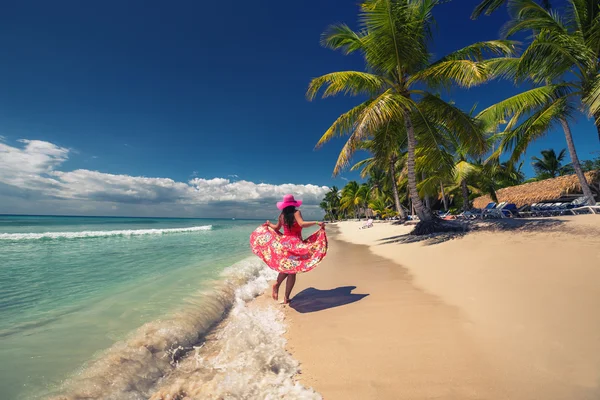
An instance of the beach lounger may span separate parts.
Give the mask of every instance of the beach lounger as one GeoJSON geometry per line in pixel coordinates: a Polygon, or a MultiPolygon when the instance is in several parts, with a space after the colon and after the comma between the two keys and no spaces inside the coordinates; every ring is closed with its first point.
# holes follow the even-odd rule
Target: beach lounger
{"type": "Polygon", "coordinates": [[[494,202],[490,202],[482,209],[477,209],[475,208],[468,211],[465,211],[455,217],[459,218],[457,219],[473,220],[479,218],[483,218],[486,212],[496,207],[496,203],[494,202]]]}
{"type": "Polygon", "coordinates": [[[504,216],[507,217],[513,217],[513,218],[517,216],[519,211],[515,203],[508,203],[503,207],[501,211],[504,216]]]}
{"type": "Polygon", "coordinates": [[[507,203],[508,202],[500,202],[496,207],[489,209],[484,209],[483,212],[483,218],[505,218],[505,215],[502,210],[506,207],[507,203]]]}
{"type": "Polygon", "coordinates": [[[531,216],[531,206],[527,205],[523,205],[523,206],[518,208],[514,213],[515,215],[513,216],[523,218],[531,216]]]}
{"type": "Polygon", "coordinates": [[[368,219],[366,223],[358,229],[363,229],[372,228],[373,226],[373,221],[372,219],[368,219]]]}
{"type": "Polygon", "coordinates": [[[580,214],[584,212],[589,213],[596,214],[600,214],[600,206],[596,205],[592,206],[584,206],[572,209],[571,210],[575,215],[580,214]]]}
{"type": "Polygon", "coordinates": [[[578,199],[571,203],[572,205],[575,204],[570,210],[574,215],[580,214],[586,212],[584,213],[600,214],[600,202],[596,203],[596,205],[586,205],[587,201],[587,197],[583,197],[578,199]]]}

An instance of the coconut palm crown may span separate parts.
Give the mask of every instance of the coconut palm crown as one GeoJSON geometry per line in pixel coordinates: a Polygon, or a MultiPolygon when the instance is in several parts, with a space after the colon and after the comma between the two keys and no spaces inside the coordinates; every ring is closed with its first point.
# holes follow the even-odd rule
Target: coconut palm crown
{"type": "MultiPolygon", "coordinates": [[[[441,0],[367,0],[360,5],[360,30],[354,31],[346,25],[333,25],[322,35],[322,44],[326,47],[341,51],[345,54],[360,53],[364,58],[366,66],[365,71],[338,71],[311,80],[306,96],[312,100],[322,91],[323,98],[341,94],[366,97],[365,101],[341,115],[323,135],[317,147],[338,136],[350,136],[335,168],[346,166],[358,143],[373,136],[378,131],[400,127],[406,131],[407,141],[407,153],[406,166],[410,196],[414,208],[421,221],[431,221],[431,212],[425,208],[418,194],[415,164],[417,146],[434,148],[439,134],[438,126],[452,130],[463,137],[464,142],[480,141],[475,144],[483,150],[486,144],[485,140],[480,140],[481,127],[474,118],[437,95],[437,89],[448,87],[453,83],[461,87],[470,87],[487,81],[490,77],[486,65],[481,62],[488,55],[506,56],[513,53],[515,43],[503,40],[475,43],[432,63],[428,47],[432,41],[433,9],[441,0]]],[[[453,160],[447,160],[451,168],[453,160]]]]}

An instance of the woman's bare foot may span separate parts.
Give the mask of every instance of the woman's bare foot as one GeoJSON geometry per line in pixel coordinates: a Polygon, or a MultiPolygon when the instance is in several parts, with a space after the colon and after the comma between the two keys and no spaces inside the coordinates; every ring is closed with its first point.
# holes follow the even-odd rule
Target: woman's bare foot
{"type": "Polygon", "coordinates": [[[283,304],[285,305],[290,303],[292,301],[288,298],[287,298],[283,300],[282,304],[283,304]]]}
{"type": "Polygon", "coordinates": [[[279,288],[276,283],[272,287],[272,298],[277,301],[278,299],[278,292],[279,288]]]}

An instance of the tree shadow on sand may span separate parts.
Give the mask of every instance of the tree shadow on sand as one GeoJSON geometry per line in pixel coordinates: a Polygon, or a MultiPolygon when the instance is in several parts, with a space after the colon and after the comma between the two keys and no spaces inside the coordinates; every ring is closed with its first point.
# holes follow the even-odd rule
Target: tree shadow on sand
{"type": "Polygon", "coordinates": [[[379,244],[384,244],[397,243],[401,244],[421,242],[427,246],[442,243],[451,240],[463,237],[471,232],[484,231],[492,232],[509,231],[515,231],[528,232],[558,229],[564,229],[564,221],[549,217],[545,218],[529,219],[512,218],[500,219],[491,219],[472,221],[464,224],[465,229],[461,232],[455,232],[437,233],[418,236],[407,234],[383,238],[379,240],[379,244]]]}
{"type": "Polygon", "coordinates": [[[359,301],[370,294],[355,294],[351,293],[357,286],[345,286],[327,290],[320,290],[313,287],[305,289],[295,295],[290,303],[290,307],[301,313],[307,313],[320,311],[353,303],[359,301]]]}

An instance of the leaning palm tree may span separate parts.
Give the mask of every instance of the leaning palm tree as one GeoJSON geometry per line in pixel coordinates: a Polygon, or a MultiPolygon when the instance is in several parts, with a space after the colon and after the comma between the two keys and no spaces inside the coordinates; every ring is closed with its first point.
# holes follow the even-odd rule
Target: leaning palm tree
{"type": "Polygon", "coordinates": [[[535,83],[565,82],[571,90],[569,96],[577,108],[587,112],[589,116],[594,118],[598,137],[600,141],[600,5],[597,0],[567,0],[565,9],[549,11],[532,0],[511,0],[508,5],[513,18],[504,29],[506,37],[523,32],[534,32],[534,39],[523,54],[518,73],[528,75],[535,83]]]}
{"type": "MultiPolygon", "coordinates": [[[[560,16],[555,12],[549,12],[532,0],[513,0],[509,3],[514,19],[505,27],[508,36],[524,31],[534,31],[535,37],[519,58],[502,58],[488,61],[489,72],[498,76],[509,77],[518,82],[529,81],[539,85],[498,103],[480,113],[479,118],[491,126],[499,121],[507,121],[501,140],[500,146],[494,156],[499,157],[500,153],[508,151],[512,153],[510,160],[513,164],[521,157],[532,142],[542,137],[556,126],[560,126],[564,133],[573,168],[577,176],[584,195],[591,205],[594,198],[582,170],[572,137],[569,121],[573,119],[576,110],[584,105],[585,100],[592,92],[587,88],[586,77],[594,61],[589,47],[580,39],[579,34],[570,32],[560,16]]],[[[573,4],[578,0],[569,0],[573,4]]],[[[596,112],[590,107],[590,112],[596,112]]]]}
{"type": "Polygon", "coordinates": [[[554,178],[560,175],[563,175],[564,167],[562,163],[566,155],[566,149],[561,150],[558,155],[555,153],[554,149],[541,150],[541,158],[536,156],[532,157],[533,162],[532,165],[537,175],[541,178],[554,178]]]}
{"type": "Polygon", "coordinates": [[[463,87],[469,87],[488,80],[486,70],[480,62],[486,52],[502,55],[513,53],[513,44],[506,41],[480,42],[457,51],[431,64],[428,48],[432,37],[431,29],[434,22],[432,11],[442,0],[367,0],[362,3],[360,16],[361,30],[355,32],[346,25],[336,25],[329,28],[322,37],[322,44],[327,47],[340,50],[347,54],[360,52],[365,59],[367,72],[357,71],[343,71],[330,73],[312,80],[306,94],[312,101],[323,88],[323,98],[342,93],[352,95],[366,95],[368,99],[340,116],[319,140],[318,147],[336,136],[349,135],[347,146],[352,146],[386,127],[404,126],[407,137],[407,178],[412,205],[421,220],[421,229],[416,229],[415,233],[431,231],[433,216],[424,206],[418,194],[415,167],[415,151],[419,141],[435,141],[436,136],[435,123],[443,120],[446,125],[464,135],[466,140],[479,129],[471,117],[426,89],[440,87],[454,82],[463,87]]]}

